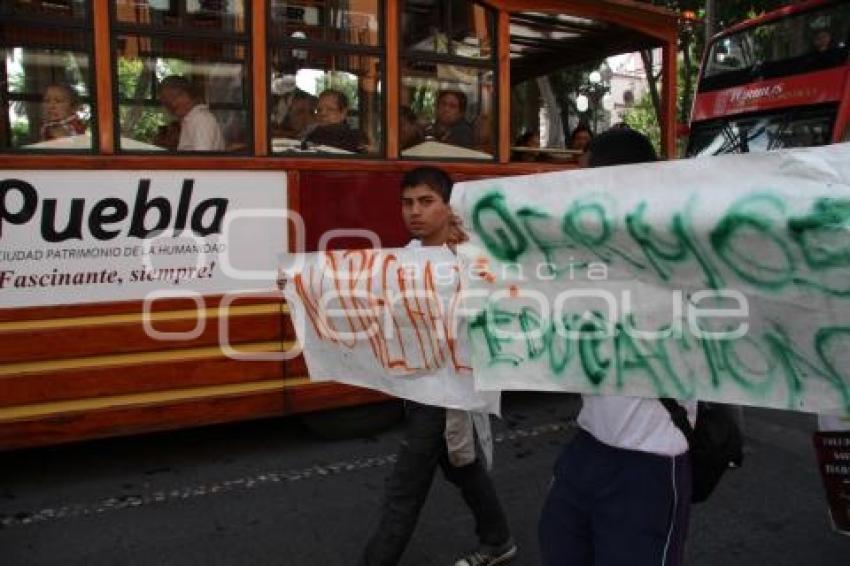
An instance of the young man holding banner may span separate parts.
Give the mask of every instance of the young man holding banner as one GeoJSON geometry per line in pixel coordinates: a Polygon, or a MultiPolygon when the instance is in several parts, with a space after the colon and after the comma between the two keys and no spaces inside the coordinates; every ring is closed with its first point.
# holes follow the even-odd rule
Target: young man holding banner
{"type": "MultiPolygon", "coordinates": [[[[517,549],[509,530],[505,516],[491,479],[476,447],[476,437],[471,413],[433,406],[407,401],[407,424],[393,471],[387,482],[380,521],[365,548],[359,564],[363,566],[390,566],[398,563],[412,534],[431,485],[437,466],[441,467],[446,478],[460,489],[465,502],[473,513],[480,544],[478,550],[459,560],[455,566],[479,566],[505,564],[513,558],[517,549]]],[[[454,256],[447,246],[465,239],[448,205],[453,182],[446,173],[436,168],[420,167],[405,174],[402,181],[402,214],[406,226],[414,239],[407,247],[442,246],[448,263],[454,263],[454,256]]],[[[483,419],[475,419],[477,427],[480,423],[486,431],[478,437],[489,438],[489,415],[483,415],[483,419]]]]}
{"type": "MultiPolygon", "coordinates": [[[[691,493],[691,475],[687,440],[673,422],[669,413],[658,399],[615,396],[583,395],[583,406],[577,420],[579,428],[574,440],[563,450],[555,466],[553,481],[541,515],[539,532],[543,561],[546,566],[620,566],[677,566],[682,564],[689,517],[691,493]]],[[[583,158],[584,165],[595,167],[655,161],[656,153],[646,137],[632,129],[615,129],[604,133],[593,140],[583,158]]],[[[696,403],[679,401],[686,408],[692,427],[696,416],[696,403]]]]}

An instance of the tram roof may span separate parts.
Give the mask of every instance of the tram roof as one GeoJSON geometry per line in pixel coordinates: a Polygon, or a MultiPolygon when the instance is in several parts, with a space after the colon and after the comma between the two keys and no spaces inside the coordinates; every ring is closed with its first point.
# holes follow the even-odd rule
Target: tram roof
{"type": "Polygon", "coordinates": [[[544,75],[563,67],[595,62],[616,54],[657,47],[677,41],[678,29],[677,13],[645,1],[627,0],[483,0],[486,4],[510,13],[510,35],[511,79],[513,83],[519,83],[534,77],[544,75]]]}

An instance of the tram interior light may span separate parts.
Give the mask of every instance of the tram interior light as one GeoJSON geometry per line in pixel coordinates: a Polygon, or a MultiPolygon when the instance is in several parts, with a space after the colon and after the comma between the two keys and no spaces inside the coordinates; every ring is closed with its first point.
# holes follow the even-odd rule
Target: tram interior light
{"type": "Polygon", "coordinates": [[[589,100],[587,96],[583,94],[579,94],[576,99],[576,107],[579,112],[586,112],[589,107],[589,100]]]}
{"type": "MultiPolygon", "coordinates": [[[[306,60],[308,55],[307,51],[302,49],[292,49],[292,57],[295,59],[306,60]]],[[[306,39],[307,37],[304,32],[299,30],[292,33],[291,36],[294,39],[306,39]]]]}

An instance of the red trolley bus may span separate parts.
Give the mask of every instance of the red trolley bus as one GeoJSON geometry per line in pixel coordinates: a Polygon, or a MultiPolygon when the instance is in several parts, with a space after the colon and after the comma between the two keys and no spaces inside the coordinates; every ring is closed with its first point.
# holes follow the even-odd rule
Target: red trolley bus
{"type": "MultiPolygon", "coordinates": [[[[595,65],[610,55],[657,47],[664,53],[662,145],[669,156],[674,148],[676,17],[665,10],[630,0],[347,0],[11,0],[0,3],[0,251],[0,449],[313,411],[380,401],[374,392],[309,380],[302,357],[286,361],[274,355],[289,349],[293,338],[285,306],[270,293],[231,293],[245,285],[228,261],[266,269],[254,277],[254,288],[271,287],[275,251],[316,249],[332,236],[335,247],[367,245],[349,230],[371,230],[385,247],[405,244],[405,233],[399,217],[397,185],[403,171],[423,163],[438,164],[459,178],[509,175],[572,167],[567,151],[557,160],[512,160],[512,139],[532,127],[552,96],[541,96],[541,82],[565,67],[595,65]],[[463,125],[463,140],[446,138],[441,113],[451,111],[463,125]],[[255,214],[225,238],[233,211],[255,214]]],[[[549,105],[568,124],[575,116],[549,105]]]]}

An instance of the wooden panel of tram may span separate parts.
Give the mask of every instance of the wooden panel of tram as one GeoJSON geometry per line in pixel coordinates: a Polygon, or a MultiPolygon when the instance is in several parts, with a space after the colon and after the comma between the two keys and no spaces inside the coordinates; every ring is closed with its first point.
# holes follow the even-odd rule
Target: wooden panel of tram
{"type": "MultiPolygon", "coordinates": [[[[139,303],[0,311],[0,449],[5,449],[285,414],[378,400],[377,394],[339,385],[310,383],[302,356],[286,363],[272,360],[248,361],[227,357],[219,344],[219,299],[206,299],[203,308],[204,327],[197,337],[186,341],[157,341],[145,331],[139,303]]],[[[249,298],[232,304],[226,317],[231,347],[239,353],[271,354],[290,347],[293,329],[282,303],[249,298]]],[[[200,318],[194,304],[169,301],[152,309],[150,325],[159,332],[185,332],[194,329],[200,318]]]]}

